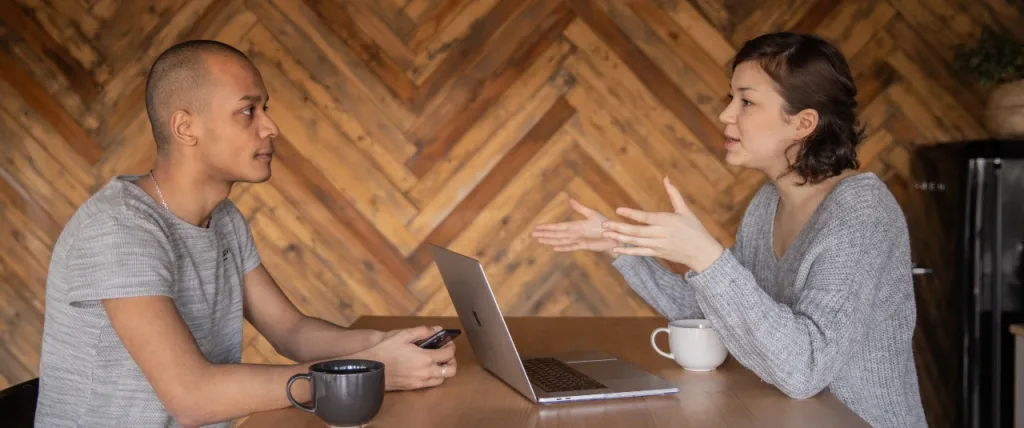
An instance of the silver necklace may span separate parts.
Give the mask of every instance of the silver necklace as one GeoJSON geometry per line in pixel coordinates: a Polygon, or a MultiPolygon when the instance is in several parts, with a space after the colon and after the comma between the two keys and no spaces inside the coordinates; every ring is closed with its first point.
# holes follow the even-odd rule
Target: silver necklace
{"type": "Polygon", "coordinates": [[[149,173],[149,174],[159,196],[162,204],[165,209],[169,210],[168,206],[165,200],[161,190],[156,180],[152,170],[149,173]]]}

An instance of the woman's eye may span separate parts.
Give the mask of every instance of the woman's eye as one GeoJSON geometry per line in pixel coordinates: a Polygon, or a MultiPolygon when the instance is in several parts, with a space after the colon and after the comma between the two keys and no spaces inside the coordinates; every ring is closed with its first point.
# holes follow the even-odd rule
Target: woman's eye
{"type": "Polygon", "coordinates": [[[744,99],[742,100],[745,106],[749,106],[754,104],[748,100],[744,99]]]}

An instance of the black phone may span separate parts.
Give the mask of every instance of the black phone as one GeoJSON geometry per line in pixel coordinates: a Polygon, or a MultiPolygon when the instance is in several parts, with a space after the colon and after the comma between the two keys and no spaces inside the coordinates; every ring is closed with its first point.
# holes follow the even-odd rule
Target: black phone
{"type": "Polygon", "coordinates": [[[430,337],[416,342],[414,343],[424,349],[437,349],[442,347],[461,334],[461,330],[457,329],[442,329],[430,337]]]}

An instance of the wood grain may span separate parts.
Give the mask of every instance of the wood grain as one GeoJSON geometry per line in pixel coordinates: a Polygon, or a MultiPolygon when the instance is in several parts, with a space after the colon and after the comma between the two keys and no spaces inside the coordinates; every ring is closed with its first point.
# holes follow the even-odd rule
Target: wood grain
{"type": "MultiPolygon", "coordinates": [[[[272,95],[270,114],[282,128],[272,179],[266,184],[237,186],[231,197],[249,219],[263,259],[289,296],[304,312],[346,325],[362,315],[452,315],[451,306],[426,245],[444,245],[481,259],[509,315],[572,316],[653,315],[601,255],[554,253],[529,237],[534,224],[579,218],[567,204],[572,197],[610,216],[618,206],[667,211],[670,205],[660,179],[670,177],[715,238],[730,246],[748,201],[765,180],[760,174],[725,165],[718,116],[726,101],[733,57],[746,39],[774,30],[813,32],[835,43],[848,58],[858,89],[858,114],[869,135],[858,151],[864,170],[877,173],[910,205],[914,146],[987,136],[981,120],[987,90],[951,70],[952,53],[990,24],[1024,38],[1021,11],[999,1],[937,0],[789,0],[777,2],[698,0],[383,0],[374,2],[335,0],[184,0],[152,2],[13,0],[0,5],[0,201],[0,387],[36,374],[50,250],[75,209],[115,175],[146,172],[156,156],[144,107],[144,76],[155,56],[178,40],[213,37],[237,47],[253,58],[272,95]]],[[[943,427],[951,392],[943,383],[944,359],[930,354],[918,358],[929,423],[943,427]]],[[[261,335],[246,325],[244,354],[247,361],[283,361],[261,335]]],[[[714,425],[722,420],[699,409],[728,399],[713,394],[686,405],[688,422],[714,425]]],[[[933,316],[945,297],[923,295],[921,313],[933,316]]],[[[918,350],[945,349],[948,343],[922,333],[918,350]]],[[[731,404],[739,415],[763,407],[763,402],[731,404]]]]}

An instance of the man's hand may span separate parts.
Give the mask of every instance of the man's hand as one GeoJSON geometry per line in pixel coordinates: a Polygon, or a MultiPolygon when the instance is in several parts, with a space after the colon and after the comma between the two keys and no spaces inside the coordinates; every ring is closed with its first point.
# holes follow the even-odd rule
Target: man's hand
{"type": "Polygon", "coordinates": [[[457,365],[455,358],[455,344],[451,342],[441,348],[434,350],[421,348],[413,343],[429,337],[442,327],[420,327],[388,331],[379,343],[367,350],[350,356],[349,358],[361,358],[383,362],[385,366],[385,382],[386,390],[409,390],[440,385],[446,379],[456,375],[457,365]]]}

